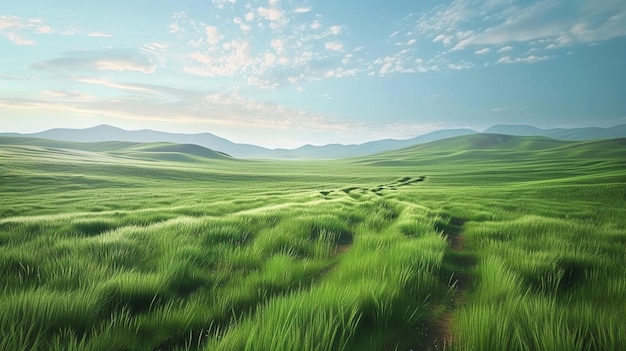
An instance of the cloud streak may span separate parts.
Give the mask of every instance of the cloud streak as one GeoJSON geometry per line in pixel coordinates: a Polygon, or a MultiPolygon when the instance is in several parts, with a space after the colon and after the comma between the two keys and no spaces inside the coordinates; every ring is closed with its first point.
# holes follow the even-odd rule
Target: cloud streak
{"type": "Polygon", "coordinates": [[[529,55],[531,56],[524,57],[512,58],[509,56],[505,56],[500,58],[496,63],[512,64],[513,63],[534,63],[546,60],[550,58],[549,56],[543,56],[529,55]]]}
{"type": "Polygon", "coordinates": [[[156,69],[156,65],[142,53],[131,49],[121,49],[117,50],[105,50],[83,51],[77,51],[69,53],[66,56],[55,59],[37,62],[29,66],[30,68],[38,70],[73,72],[77,70],[84,71],[131,71],[145,73],[145,74],[154,73],[156,69]]]}
{"type": "Polygon", "coordinates": [[[37,44],[37,40],[33,39],[34,36],[58,34],[61,35],[81,35],[94,38],[108,38],[113,36],[103,32],[75,30],[61,30],[55,29],[45,24],[43,20],[38,18],[33,18],[25,19],[17,16],[7,15],[2,15],[0,18],[0,37],[4,37],[14,44],[20,46],[32,46],[37,44]]]}
{"type": "MultiPolygon", "coordinates": [[[[612,1],[595,2],[590,0],[576,1],[557,0],[551,1],[494,0],[490,1],[467,0],[455,0],[438,5],[419,16],[407,33],[418,32],[433,44],[440,45],[437,56],[440,60],[440,64],[457,56],[456,52],[471,50],[476,55],[489,59],[488,52],[495,51],[502,53],[510,51],[515,47],[526,52],[526,56],[520,58],[502,57],[491,63],[532,63],[559,56],[553,52],[539,54],[535,52],[564,48],[626,36],[626,3],[619,1],[612,1]]],[[[396,31],[391,37],[403,35],[404,33],[396,31]]]]}
{"type": "Polygon", "coordinates": [[[446,32],[440,35],[450,35],[450,41],[456,44],[454,48],[459,50],[479,45],[500,45],[512,43],[528,43],[543,39],[554,45],[564,46],[605,40],[626,35],[626,4],[618,1],[607,1],[603,2],[558,0],[554,1],[489,1],[480,3],[469,0],[457,0],[446,8],[434,14],[434,18],[427,20],[428,25],[422,27],[426,33],[446,32]],[[475,28],[478,19],[488,19],[484,28],[475,28]],[[464,31],[469,31],[468,36],[459,35],[464,31]]]}

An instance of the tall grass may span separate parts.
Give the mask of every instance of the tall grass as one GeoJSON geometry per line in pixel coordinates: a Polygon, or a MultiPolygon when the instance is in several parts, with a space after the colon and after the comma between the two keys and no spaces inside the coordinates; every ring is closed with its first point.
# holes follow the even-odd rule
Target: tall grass
{"type": "Polygon", "coordinates": [[[83,153],[16,147],[0,149],[3,159],[0,191],[0,350],[348,350],[415,349],[424,345],[425,325],[434,325],[435,313],[453,306],[452,348],[463,350],[617,350],[624,345],[626,283],[624,198],[623,157],[607,151],[599,164],[591,152],[575,152],[564,148],[547,152],[525,144],[518,150],[403,150],[392,154],[347,161],[300,162],[211,160],[188,163],[144,161],[105,150],[83,153]],[[450,276],[460,270],[475,280],[462,291],[465,303],[451,306],[450,276]],[[452,253],[446,238],[460,231],[465,243],[452,253]],[[471,258],[477,265],[462,268],[463,258],[471,258]],[[450,223],[449,218],[463,218],[464,226],[450,223]]]}
{"type": "Polygon", "coordinates": [[[619,330],[626,327],[625,310],[621,302],[626,295],[626,284],[623,251],[619,231],[614,226],[622,220],[606,215],[597,218],[607,222],[592,221],[585,215],[566,218],[534,214],[518,216],[500,221],[482,222],[467,225],[467,234],[476,250],[486,257],[477,268],[478,287],[467,306],[460,309],[455,320],[455,346],[460,350],[502,349],[513,350],[619,350],[626,344],[626,340],[619,330]]]}

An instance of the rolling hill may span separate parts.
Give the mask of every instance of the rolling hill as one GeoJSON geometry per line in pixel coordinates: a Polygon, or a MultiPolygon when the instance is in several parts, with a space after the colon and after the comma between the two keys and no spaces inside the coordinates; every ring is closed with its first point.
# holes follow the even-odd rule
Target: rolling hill
{"type": "Polygon", "coordinates": [[[490,133],[523,136],[543,136],[561,140],[593,140],[600,139],[621,138],[626,137],[626,124],[607,128],[592,127],[567,129],[565,128],[543,129],[525,125],[497,125],[489,128],[483,133],[490,133]]]}
{"type": "Polygon", "coordinates": [[[106,125],[100,125],[94,127],[83,129],[53,129],[37,133],[29,134],[5,133],[0,136],[23,137],[31,137],[74,142],[100,142],[115,141],[149,143],[164,142],[179,144],[194,144],[208,149],[215,150],[236,157],[249,157],[251,158],[262,157],[267,154],[271,150],[257,146],[246,144],[237,144],[209,133],[191,134],[182,134],[162,132],[150,130],[141,130],[129,131],[106,125]]]}
{"type": "MultiPolygon", "coordinates": [[[[54,140],[76,142],[110,142],[114,141],[150,143],[161,142],[181,144],[191,144],[214,150],[239,158],[272,159],[333,159],[350,158],[377,154],[383,152],[402,149],[413,146],[460,136],[467,136],[481,134],[471,129],[451,129],[441,130],[404,140],[386,139],[355,145],[332,144],[321,146],[307,145],[294,149],[270,149],[254,145],[235,143],[210,133],[190,134],[182,134],[145,130],[128,131],[107,125],[102,125],[84,129],[54,129],[32,134],[0,133],[0,136],[44,138],[54,140]]],[[[495,125],[482,133],[521,136],[538,136],[561,140],[594,140],[626,137],[626,125],[620,125],[609,128],[599,128],[595,127],[570,129],[540,129],[532,126],[514,125],[495,125]]]]}
{"type": "Polygon", "coordinates": [[[97,142],[114,141],[137,142],[167,142],[181,144],[195,144],[213,150],[219,151],[237,158],[276,159],[332,159],[354,157],[369,155],[451,137],[477,133],[470,129],[454,129],[437,131],[406,140],[387,139],[356,145],[331,144],[322,146],[305,145],[296,149],[270,149],[249,144],[241,144],[232,142],[209,133],[191,134],[182,134],[145,130],[129,131],[106,125],[99,126],[83,129],[54,129],[32,134],[0,133],[0,136],[21,137],[30,137],[73,142],[97,142]]]}
{"type": "Polygon", "coordinates": [[[158,161],[167,161],[192,162],[206,160],[222,160],[233,159],[229,155],[192,144],[180,144],[164,142],[152,143],[128,142],[115,141],[93,142],[79,142],[63,141],[39,138],[27,137],[0,137],[0,145],[5,145],[43,148],[49,150],[70,150],[97,153],[118,157],[158,161]]]}
{"type": "Polygon", "coordinates": [[[602,163],[604,159],[617,160],[626,160],[626,138],[605,139],[588,141],[574,141],[560,140],[538,136],[516,136],[499,134],[481,133],[450,138],[401,149],[354,159],[360,163],[389,166],[394,165],[399,166],[420,164],[424,165],[441,164],[467,165],[468,170],[475,162],[494,164],[513,161],[523,163],[531,160],[533,164],[551,163],[577,159],[584,155],[585,160],[590,157],[602,163]]]}

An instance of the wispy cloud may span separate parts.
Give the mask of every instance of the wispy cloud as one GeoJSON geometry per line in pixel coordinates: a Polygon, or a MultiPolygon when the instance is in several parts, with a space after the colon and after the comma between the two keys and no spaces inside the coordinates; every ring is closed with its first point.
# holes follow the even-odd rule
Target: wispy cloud
{"type": "Polygon", "coordinates": [[[44,20],[37,18],[33,18],[25,19],[20,17],[9,15],[2,15],[0,18],[0,37],[4,37],[16,45],[21,46],[29,46],[36,45],[37,41],[33,38],[34,36],[55,34],[66,35],[85,35],[83,36],[98,38],[110,37],[113,35],[102,32],[78,30],[76,29],[55,29],[45,24],[44,20]]]}
{"type": "Polygon", "coordinates": [[[293,13],[299,13],[297,14],[303,13],[307,13],[311,11],[311,7],[299,7],[295,9],[294,8],[293,13]]]}
{"type": "MultiPolygon", "coordinates": [[[[467,0],[454,0],[439,5],[417,17],[411,30],[417,32],[434,44],[442,45],[438,51],[439,58],[453,59],[455,51],[471,50],[474,54],[490,59],[485,54],[491,51],[502,53],[510,51],[515,47],[528,53],[567,47],[606,40],[626,35],[626,2],[613,0],[599,2],[588,0],[577,1],[557,0],[551,1],[497,0],[489,1],[467,0]]],[[[537,54],[516,59],[504,57],[497,62],[504,63],[531,63],[557,56],[553,53],[537,54]]],[[[403,34],[396,31],[393,36],[403,34]]]]}
{"type": "Polygon", "coordinates": [[[283,13],[280,9],[276,8],[270,8],[261,7],[257,8],[257,14],[261,17],[269,21],[278,21],[282,19],[283,17],[283,13]]]}
{"type": "Polygon", "coordinates": [[[57,70],[75,72],[76,70],[89,71],[134,71],[144,73],[154,73],[156,69],[156,65],[144,55],[137,51],[129,49],[119,50],[112,50],[78,51],[72,52],[63,57],[55,59],[38,62],[30,65],[31,68],[41,70],[57,70]]]}
{"type": "Polygon", "coordinates": [[[120,83],[114,82],[109,79],[89,77],[76,77],[73,79],[77,82],[93,85],[98,85],[115,89],[125,91],[130,91],[134,92],[141,91],[146,91],[150,90],[143,85],[126,83],[120,83]]]}
{"type": "Polygon", "coordinates": [[[452,36],[451,40],[455,45],[455,49],[462,49],[479,45],[501,45],[515,42],[528,43],[541,39],[547,40],[552,45],[570,45],[605,40],[626,35],[626,3],[619,1],[568,1],[564,0],[546,1],[519,1],[509,0],[480,2],[469,0],[457,0],[427,16],[426,24],[420,26],[425,33],[445,33],[440,35],[452,36]],[[470,31],[463,37],[458,34],[464,31],[470,31]]]}
{"type": "Polygon", "coordinates": [[[35,45],[36,43],[34,40],[25,38],[19,35],[20,34],[10,33],[6,33],[6,38],[13,43],[19,46],[26,46],[35,45]]]}
{"type": "Polygon", "coordinates": [[[325,44],[325,48],[326,50],[335,51],[341,51],[343,48],[343,44],[339,42],[334,41],[332,42],[328,42],[325,44]]]}
{"type": "Polygon", "coordinates": [[[108,38],[112,37],[112,34],[101,32],[89,32],[85,35],[89,37],[100,38],[108,38]]]}
{"type": "Polygon", "coordinates": [[[236,0],[212,0],[212,2],[217,8],[222,9],[228,4],[232,5],[236,3],[238,1],[236,0]]]}
{"type": "Polygon", "coordinates": [[[324,18],[319,14],[303,16],[299,15],[313,11],[311,7],[276,1],[267,1],[262,6],[234,3],[234,11],[223,15],[234,16],[230,21],[217,21],[208,25],[184,12],[174,13],[169,29],[171,33],[175,34],[188,61],[184,63],[183,71],[189,74],[208,77],[230,78],[244,84],[270,89],[286,85],[297,85],[303,82],[348,77],[365,70],[366,62],[353,58],[353,48],[346,45],[343,37],[348,34],[345,25],[338,23],[325,23],[324,18]]]}
{"type": "Polygon", "coordinates": [[[197,64],[185,67],[184,69],[187,73],[210,77],[230,77],[251,70],[257,65],[261,64],[260,58],[251,56],[250,51],[250,42],[243,40],[233,40],[224,43],[221,47],[216,47],[213,49],[209,49],[207,53],[198,51],[191,53],[190,58],[194,60],[197,64]]]}
{"type": "Polygon", "coordinates": [[[525,108],[527,107],[514,105],[515,106],[502,106],[491,108],[490,111],[496,113],[511,111],[522,111],[527,109],[525,108]]]}
{"type": "Polygon", "coordinates": [[[73,100],[71,101],[80,100],[94,100],[98,99],[94,96],[89,94],[74,90],[46,90],[41,92],[41,95],[46,98],[57,100],[73,100]]]}
{"type": "Polygon", "coordinates": [[[36,33],[43,27],[40,21],[35,19],[29,20],[24,20],[16,16],[2,15],[4,16],[0,16],[0,36],[4,37],[13,43],[20,46],[33,45],[36,43],[33,39],[28,39],[28,34],[36,33]]]}
{"type": "Polygon", "coordinates": [[[519,63],[534,63],[546,60],[550,58],[549,56],[543,56],[529,55],[531,56],[524,57],[512,58],[509,56],[505,56],[498,59],[497,63],[501,64],[502,63],[506,64],[519,63]]]}
{"type": "Polygon", "coordinates": [[[448,69],[453,70],[462,70],[469,69],[474,67],[474,64],[466,61],[462,61],[458,63],[451,63],[447,65],[448,69]]]}
{"type": "Polygon", "coordinates": [[[218,28],[214,26],[206,26],[205,29],[207,42],[210,44],[216,44],[223,39],[223,37],[219,32],[218,28]]]}

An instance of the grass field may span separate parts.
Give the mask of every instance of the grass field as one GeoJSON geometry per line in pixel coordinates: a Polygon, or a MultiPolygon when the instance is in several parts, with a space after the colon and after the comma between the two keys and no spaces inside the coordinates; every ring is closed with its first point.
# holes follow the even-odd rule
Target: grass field
{"type": "Polygon", "coordinates": [[[32,139],[0,138],[0,350],[624,350],[626,338],[626,139],[568,143],[543,138],[476,135],[456,138],[374,156],[334,161],[245,161],[189,145],[120,143],[75,144],[32,139]]]}

